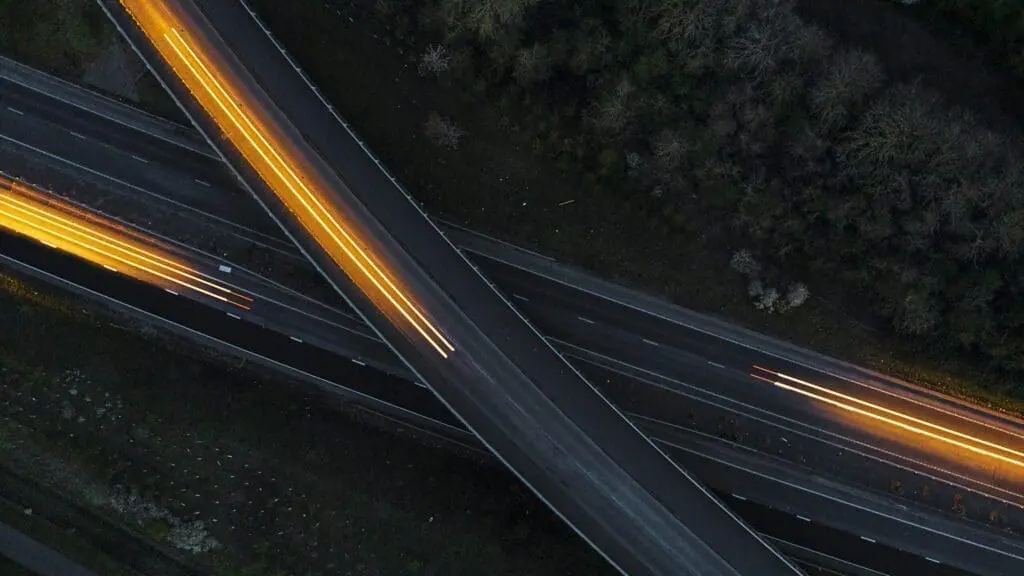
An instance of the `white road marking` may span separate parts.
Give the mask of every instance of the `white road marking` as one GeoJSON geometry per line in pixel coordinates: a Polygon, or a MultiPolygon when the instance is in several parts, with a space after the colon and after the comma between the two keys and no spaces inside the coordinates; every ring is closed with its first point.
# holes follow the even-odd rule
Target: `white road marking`
{"type": "MultiPolygon", "coordinates": [[[[805,423],[729,397],[724,395],[694,386],[651,370],[620,361],[600,353],[589,351],[557,339],[550,339],[563,347],[580,352],[567,355],[587,361],[587,355],[607,361],[606,368],[624,375],[633,377],[669,392],[697,400],[791,433],[895,467],[956,488],[970,491],[1021,509],[1024,495],[1016,492],[889,451],[879,447],[823,429],[811,426],[805,423]],[[625,371],[614,366],[623,366],[647,377],[625,371]],[[987,492],[960,482],[967,482],[994,492],[987,492]],[[873,455],[850,446],[862,447],[877,453],[873,455]],[[833,438],[849,443],[849,445],[840,444],[825,437],[833,438]],[[902,461],[921,467],[916,468],[896,462],[902,461]],[[941,477],[927,471],[940,472],[948,477],[941,477]],[[1014,498],[1010,500],[996,492],[1014,498]],[[663,382],[669,382],[675,386],[669,386],[663,382]]],[[[634,416],[678,428],[677,424],[639,415],[634,416]]]]}
{"type": "MultiPolygon", "coordinates": [[[[1015,559],[1024,561],[1024,557],[971,540],[950,534],[931,527],[913,522],[901,517],[887,514],[840,498],[780,479],[774,478],[760,472],[715,457],[702,454],[692,449],[674,444],[663,440],[657,440],[660,442],[688,452],[696,454],[724,465],[786,486],[803,492],[815,495],[830,501],[891,520],[898,523],[911,526],[938,536],[943,537],[1015,559]]],[[[938,563],[938,561],[928,558],[932,561],[938,563]]]]}

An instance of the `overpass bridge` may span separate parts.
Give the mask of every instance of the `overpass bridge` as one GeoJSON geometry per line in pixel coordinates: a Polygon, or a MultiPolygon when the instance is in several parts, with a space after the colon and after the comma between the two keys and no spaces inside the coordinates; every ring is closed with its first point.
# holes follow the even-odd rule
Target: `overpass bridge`
{"type": "Polygon", "coordinates": [[[689,475],[677,466],[553,348],[431,222],[330,109],[241,4],[230,2],[99,0],[104,9],[212,146],[297,246],[402,361],[505,464],[622,573],[637,574],[791,574],[799,571],[689,475]]]}

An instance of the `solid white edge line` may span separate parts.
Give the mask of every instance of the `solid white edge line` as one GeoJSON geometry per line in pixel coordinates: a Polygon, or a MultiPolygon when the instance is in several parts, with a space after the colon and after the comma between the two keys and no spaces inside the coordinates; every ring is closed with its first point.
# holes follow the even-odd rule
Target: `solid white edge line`
{"type": "MultiPolygon", "coordinates": [[[[0,73],[0,77],[23,88],[45,95],[80,110],[84,110],[89,113],[138,132],[145,134],[205,156],[216,158],[207,151],[200,149],[185,141],[177,141],[163,134],[159,134],[141,126],[129,123],[98,110],[86,103],[67,98],[44,87],[28,84],[21,78],[16,78],[9,74],[0,73]]],[[[44,81],[61,84],[67,84],[69,91],[87,95],[99,99],[113,108],[124,107],[124,104],[98,93],[82,89],[81,87],[58,78],[46,75],[44,81]]],[[[133,113],[141,113],[147,120],[157,124],[167,124],[166,128],[180,128],[181,125],[169,122],[165,119],[151,114],[143,110],[129,107],[133,113]]],[[[35,70],[25,66],[24,74],[32,75],[35,70]]],[[[18,63],[9,59],[4,59],[9,62],[18,63]]],[[[15,111],[22,115],[21,111],[15,111]]]]}
{"type": "MultiPolygon", "coordinates": [[[[783,555],[772,547],[763,537],[744,522],[693,477],[669,458],[660,447],[649,438],[606,396],[564,357],[501,293],[495,290],[496,294],[521,320],[535,335],[544,344],[581,380],[617,415],[667,461],[700,492],[712,501],[724,513],[736,521],[739,526],[785,565],[799,573],[799,569],[783,555]]],[[[623,569],[596,546],[551,504],[528,482],[510,466],[508,466],[541,500],[570,526],[603,557],[620,572],[625,573],[623,569]]],[[[439,229],[437,225],[405,189],[395,181],[397,187],[455,253],[472,266],[472,264],[462,251],[439,229]]],[[[246,1],[241,0],[241,4],[288,62],[295,63],[277,40],[264,25],[246,1]]],[[[347,126],[338,114],[331,110],[335,118],[361,146],[370,158],[375,157],[347,126]]],[[[330,108],[325,99],[319,94],[311,80],[300,70],[298,76],[316,93],[322,104],[330,108]]],[[[503,458],[492,450],[501,462],[507,465],[503,458]]],[[[468,428],[475,433],[465,420],[459,417],[468,428]]],[[[481,438],[481,442],[491,450],[490,445],[481,438]]],[[[453,408],[442,398],[442,402],[450,409],[453,408]]],[[[489,283],[484,276],[477,271],[478,275],[489,283]]],[[[387,171],[382,170],[386,176],[387,171]]]]}
{"type": "MultiPolygon", "coordinates": [[[[685,382],[681,380],[609,357],[603,354],[585,349],[557,339],[549,339],[570,350],[566,355],[588,362],[595,362],[583,356],[599,357],[604,363],[596,362],[608,369],[626,376],[630,376],[674,394],[698,400],[788,432],[858,454],[863,457],[889,465],[956,488],[969,491],[1017,508],[1024,508],[1024,495],[935,466],[824,429],[813,427],[799,421],[685,382]],[[999,492],[1017,499],[1012,500],[935,475],[925,470],[942,472],[959,480],[999,492]],[[917,469],[858,450],[856,447],[862,447],[879,454],[922,467],[917,469]],[[850,444],[844,445],[824,437],[834,438],[850,444]],[[621,367],[643,375],[631,374],[621,367]],[[736,406],[744,408],[750,412],[739,410],[736,406]],[[781,422],[776,422],[767,418],[774,418],[781,422]],[[675,385],[669,387],[665,382],[675,385]]],[[[636,414],[636,417],[676,427],[676,424],[636,414]]]]}
{"type": "Polygon", "coordinates": [[[726,466],[763,478],[769,481],[784,485],[799,491],[815,495],[824,499],[906,525],[911,526],[926,532],[1014,559],[1024,561],[1024,557],[994,548],[988,545],[957,536],[889,514],[882,512],[827,494],[808,488],[752,470],[741,465],[728,462],[714,456],[699,453],[692,449],[675,444],[669,441],[659,439],[660,442],[714,461],[726,466]]]}
{"type": "Polygon", "coordinates": [[[51,282],[68,287],[71,291],[84,293],[94,300],[100,300],[128,310],[130,315],[141,316],[166,325],[175,330],[183,331],[196,337],[229,349],[239,354],[254,358],[317,383],[320,386],[343,391],[352,396],[356,396],[412,416],[420,420],[427,421],[439,427],[463,433],[464,431],[450,425],[419,414],[405,408],[355,390],[292,366],[206,334],[194,329],[120,301],[106,295],[0,253],[0,259],[10,262],[14,266],[29,270],[29,274],[49,278],[51,282]]]}

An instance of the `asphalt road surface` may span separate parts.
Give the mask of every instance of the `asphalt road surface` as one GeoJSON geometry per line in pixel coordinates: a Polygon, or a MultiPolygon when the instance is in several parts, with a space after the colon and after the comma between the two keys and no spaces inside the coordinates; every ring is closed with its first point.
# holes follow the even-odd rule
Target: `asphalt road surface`
{"type": "MultiPolygon", "coordinates": [[[[672,333],[667,339],[657,340],[646,338],[647,342],[636,334],[631,334],[616,340],[613,332],[610,341],[617,342],[612,348],[617,352],[623,349],[633,349],[642,350],[646,347],[656,347],[661,354],[663,348],[669,348],[664,344],[671,341],[671,336],[679,332],[693,331],[706,336],[702,330],[710,331],[715,326],[706,321],[703,327],[687,327],[684,322],[677,319],[669,322],[672,316],[678,316],[678,314],[669,314],[665,311],[659,311],[663,303],[648,303],[646,312],[639,312],[633,309],[640,307],[635,302],[630,305],[609,301],[608,290],[601,287],[597,282],[590,279],[590,285],[587,289],[592,292],[605,292],[604,296],[594,299],[597,304],[591,305],[587,310],[597,310],[597,313],[590,313],[586,316],[577,315],[574,319],[564,316],[559,317],[557,311],[567,305],[571,307],[572,303],[587,299],[582,297],[580,289],[576,288],[567,291],[565,298],[570,303],[560,302],[556,298],[550,307],[555,310],[552,322],[557,326],[577,326],[577,331],[592,335],[596,333],[602,335],[607,333],[608,326],[616,324],[615,316],[599,311],[603,308],[619,308],[623,314],[638,316],[650,316],[658,318],[667,323],[667,330],[672,333]]],[[[708,348],[711,352],[701,352],[699,347],[695,348],[699,353],[690,355],[691,367],[687,367],[686,363],[675,360],[675,368],[669,367],[658,372],[670,372],[674,369],[687,377],[683,380],[669,381],[668,384],[680,391],[690,388],[697,388],[684,383],[688,381],[707,381],[712,383],[716,390],[723,386],[719,377],[715,376],[720,368],[708,362],[712,362],[725,366],[725,364],[713,360],[709,360],[700,354],[710,354],[722,348],[742,350],[750,348],[740,343],[731,343],[716,336],[714,340],[709,341],[708,348]],[[707,374],[701,373],[702,368],[707,374]]],[[[678,401],[675,405],[670,401],[666,402],[662,396],[671,400],[674,394],[665,394],[664,390],[639,394],[634,391],[635,386],[629,389],[630,394],[613,394],[616,400],[624,404],[628,404],[631,398],[637,398],[630,407],[639,413],[653,415],[649,408],[663,408],[662,414],[655,413],[652,417],[662,416],[670,421],[678,421],[681,412],[672,406],[679,406],[678,401]]],[[[511,267],[501,261],[510,262],[521,265],[515,261],[522,258],[523,254],[508,250],[501,258],[493,261],[499,263],[495,272],[487,271],[498,280],[499,285],[505,286],[500,279],[500,269],[511,267]]],[[[538,304],[538,309],[534,319],[544,315],[544,308],[539,303],[544,301],[543,290],[539,296],[528,291],[528,287],[515,293],[525,297],[529,303],[538,304]],[[529,297],[524,294],[531,294],[529,297]]],[[[946,404],[938,403],[932,399],[925,398],[927,405],[921,405],[922,399],[914,399],[913,405],[918,409],[926,409],[933,410],[938,407],[947,410],[946,404]]],[[[806,424],[806,419],[800,412],[792,413],[794,417],[781,419],[782,425],[796,426],[797,423],[806,424]]],[[[760,397],[755,395],[747,397],[753,404],[744,402],[770,414],[774,411],[769,404],[766,411],[763,403],[759,401],[760,397]]],[[[556,274],[548,270],[547,275],[556,275],[564,282],[579,282],[572,278],[572,274],[564,269],[559,269],[556,274]]],[[[797,404],[806,404],[803,409],[812,416],[816,413],[821,412],[820,406],[815,406],[813,402],[797,402],[797,404]]],[[[748,379],[741,385],[738,378],[734,385],[738,391],[758,390],[750,387],[751,381],[748,379]]],[[[633,369],[651,371],[646,364],[648,360],[646,356],[639,359],[633,369]]],[[[523,277],[529,279],[533,275],[532,283],[545,283],[544,277],[534,273],[527,274],[523,273],[523,277]]],[[[971,417],[985,424],[986,429],[990,425],[984,414],[978,414],[971,417]]],[[[825,434],[830,429],[827,417],[819,430],[825,434]]],[[[684,343],[672,346],[688,352],[687,348],[693,345],[684,343]]],[[[822,373],[815,373],[815,382],[821,382],[823,377],[822,373]]],[[[21,118],[29,115],[23,113],[11,112],[11,115],[21,118]]],[[[568,335],[565,341],[574,343],[583,342],[570,340],[576,336],[568,335]]],[[[766,358],[773,359],[778,352],[764,354],[766,358]]],[[[956,416],[959,412],[950,413],[942,412],[947,417],[956,416]]],[[[880,434],[876,432],[875,436],[887,436],[883,429],[880,434]]],[[[883,399],[889,399],[889,394],[887,393],[879,397],[883,399]]],[[[734,335],[734,339],[738,340],[742,337],[747,337],[742,335],[734,335]]],[[[544,268],[534,262],[532,268],[544,268]]],[[[786,402],[782,402],[783,414],[787,414],[784,409],[786,402]]],[[[587,356],[586,351],[577,353],[582,356],[587,356]]],[[[666,356],[671,357],[676,354],[670,351],[666,356]]],[[[704,385],[699,388],[706,389],[712,385],[704,385]]],[[[495,250],[492,246],[490,250],[493,256],[495,250]]],[[[4,118],[5,132],[8,125],[4,118]]],[[[547,280],[548,284],[560,284],[547,280]]],[[[597,336],[601,340],[605,340],[605,336],[597,336]]],[[[473,247],[474,250],[483,251],[478,247],[473,247]]],[[[902,458],[909,463],[911,458],[902,458]]],[[[628,300],[620,296],[616,297],[622,300],[628,300]]],[[[543,322],[535,319],[539,325],[543,322]]],[[[787,372],[798,372],[794,370],[787,370],[787,372]]],[[[792,404],[792,397],[787,404],[792,404]]],[[[858,423],[853,421],[854,428],[858,423]]],[[[476,243],[480,243],[480,239],[476,239],[476,243]]],[[[629,373],[629,368],[623,370],[629,373]]],[[[892,452],[889,450],[883,449],[882,451],[892,452]]],[[[37,128],[32,132],[38,132],[37,128]]],[[[66,133],[63,139],[67,139],[66,133]]],[[[779,368],[778,363],[774,367],[779,368]]],[[[897,448],[901,445],[896,443],[897,448]]],[[[860,389],[855,387],[855,391],[860,389]]],[[[681,355],[685,357],[685,353],[681,355]]]]}
{"type": "Polygon", "coordinates": [[[548,344],[434,226],[343,127],[244,10],[235,3],[202,3],[203,11],[189,1],[161,3],[126,2],[131,18],[120,3],[102,2],[114,20],[212,140],[262,203],[323,273],[418,376],[518,476],[618,569],[629,574],[790,574],[797,570],[695,481],[677,467],[548,344]],[[376,263],[353,265],[341,254],[368,253],[399,286],[394,293],[413,302],[407,307],[421,318],[423,327],[372,277],[376,263]],[[228,102],[238,102],[274,144],[263,147],[223,103],[219,91],[228,102]],[[349,248],[327,242],[328,235],[338,241],[323,220],[332,212],[346,223],[349,248]],[[277,150],[289,160],[278,164],[267,157],[277,150]],[[329,206],[323,218],[309,204],[329,206]],[[300,199],[308,184],[310,201],[300,199]],[[285,177],[293,165],[298,177],[285,177]]]}
{"type": "MultiPolygon", "coordinates": [[[[784,540],[791,555],[850,574],[904,574],[906,570],[933,575],[992,574],[1015,574],[1020,560],[1007,554],[1007,547],[997,535],[970,529],[955,521],[914,511],[869,494],[834,487],[751,451],[738,451],[713,438],[704,438],[669,427],[644,422],[640,424],[681,464],[698,471],[703,478],[713,478],[716,491],[762,532],[784,540]],[[972,573],[954,566],[967,557],[972,573]],[[894,548],[887,542],[898,542],[901,549],[894,548]],[[770,502],[771,509],[757,502],[770,502]]],[[[332,379],[363,382],[382,392],[397,386],[404,394],[395,401],[406,406],[416,397],[436,408],[436,415],[444,418],[445,410],[425,389],[382,376],[367,376],[354,366],[272,330],[239,328],[238,321],[213,312],[197,299],[183,297],[88,264],[72,256],[53,252],[41,244],[0,233],[1,254],[24,264],[39,266],[78,286],[102,291],[106,296],[234,346],[238,346],[283,363],[292,363],[332,379]]],[[[416,420],[389,412],[404,424],[416,426],[416,420]]]]}
{"type": "MultiPolygon", "coordinates": [[[[866,451],[879,458],[1017,505],[1023,504],[1018,454],[994,449],[991,444],[1021,452],[1021,428],[1019,422],[887,381],[866,373],[606,283],[544,259],[450,227],[446,232],[561,350],[656,380],[651,374],[679,383],[634,393],[621,400],[629,410],[677,423],[687,394],[696,391],[770,419],[795,433],[807,432],[829,442],[866,451]],[[871,411],[889,419],[894,411],[984,442],[940,432],[946,438],[1007,457],[1002,460],[895,426],[750,377],[753,366],[762,366],[828,389],[828,393],[797,385],[827,399],[839,399],[837,392],[891,412],[871,411]]],[[[255,242],[284,243],[281,232],[274,233],[269,218],[251,209],[252,204],[229,179],[225,188],[197,183],[186,170],[196,169],[212,181],[220,163],[212,157],[140,131],[0,79],[0,135],[27,150],[33,148],[109,175],[158,196],[234,222],[234,230],[255,242]],[[77,120],[67,128],[64,123],[71,117],[77,120]]],[[[416,377],[396,360],[350,312],[332,304],[329,322],[313,322],[308,329],[300,316],[287,328],[291,314],[259,310],[284,324],[283,331],[412,380],[416,377]],[[330,324],[340,325],[364,339],[334,335],[330,324]]],[[[843,403],[860,409],[865,406],[842,398],[843,403]]],[[[932,428],[909,422],[914,427],[932,433],[932,428]]]]}

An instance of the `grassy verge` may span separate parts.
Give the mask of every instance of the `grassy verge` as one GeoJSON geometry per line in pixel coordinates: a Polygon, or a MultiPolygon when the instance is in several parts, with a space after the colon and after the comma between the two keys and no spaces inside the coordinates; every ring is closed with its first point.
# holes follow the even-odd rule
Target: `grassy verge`
{"type": "Polygon", "coordinates": [[[154,542],[222,574],[423,574],[439,570],[446,574],[522,574],[602,574],[608,568],[509,475],[436,450],[429,450],[405,437],[354,424],[298,389],[239,370],[228,371],[192,354],[168,352],[162,345],[115,326],[119,322],[82,309],[81,303],[7,277],[0,298],[0,419],[10,425],[0,448],[0,458],[20,473],[118,518],[154,542]]]}

